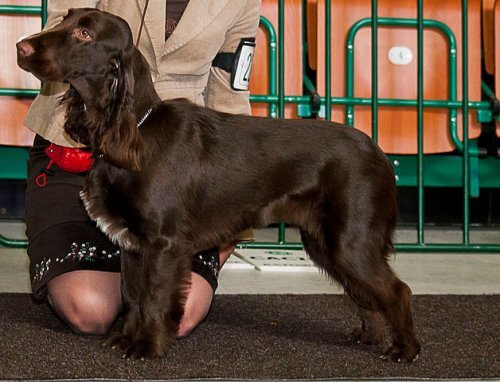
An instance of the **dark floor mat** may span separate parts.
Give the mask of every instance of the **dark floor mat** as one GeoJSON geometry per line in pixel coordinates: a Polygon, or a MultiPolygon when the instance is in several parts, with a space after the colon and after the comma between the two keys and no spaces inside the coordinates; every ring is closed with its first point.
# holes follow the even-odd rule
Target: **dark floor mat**
{"type": "Polygon", "coordinates": [[[410,366],[380,361],[379,356],[384,348],[380,346],[373,347],[355,344],[350,339],[350,330],[358,323],[353,308],[345,296],[333,295],[218,295],[209,318],[189,337],[178,342],[163,359],[143,362],[122,360],[119,353],[101,347],[104,337],[76,335],[55,317],[45,304],[35,305],[28,294],[0,294],[0,379],[147,379],[151,380],[194,379],[438,379],[500,378],[500,295],[488,296],[415,296],[414,301],[415,321],[423,349],[420,358],[410,366]]]}

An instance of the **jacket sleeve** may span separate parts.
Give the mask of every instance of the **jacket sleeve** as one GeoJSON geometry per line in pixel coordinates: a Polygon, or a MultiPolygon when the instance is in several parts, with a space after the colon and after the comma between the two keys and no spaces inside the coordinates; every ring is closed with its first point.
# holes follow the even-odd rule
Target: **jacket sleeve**
{"type": "Polygon", "coordinates": [[[49,0],[47,6],[47,22],[44,29],[49,29],[61,22],[63,18],[67,13],[68,9],[73,8],[82,8],[87,7],[92,8],[96,8],[100,0],[49,0]]]}
{"type": "MultiPolygon", "coordinates": [[[[231,88],[230,79],[230,73],[218,67],[211,67],[205,97],[206,106],[216,110],[236,114],[251,114],[249,98],[249,91],[236,91],[231,88]]],[[[226,34],[224,43],[221,47],[220,52],[235,52],[242,38],[254,38],[256,35],[260,18],[261,4],[261,0],[248,0],[245,7],[240,14],[238,18],[226,34]]]]}

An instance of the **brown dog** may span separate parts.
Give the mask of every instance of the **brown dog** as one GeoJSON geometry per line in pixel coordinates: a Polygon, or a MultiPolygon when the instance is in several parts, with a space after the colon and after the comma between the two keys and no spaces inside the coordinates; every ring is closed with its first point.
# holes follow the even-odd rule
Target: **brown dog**
{"type": "Polygon", "coordinates": [[[384,154],[369,137],[358,130],[338,124],[315,120],[277,120],[220,113],[180,99],[162,102],[155,92],[147,63],[133,44],[131,32],[125,21],[108,13],[91,9],[70,10],[62,24],[17,43],[19,65],[44,81],[68,82],[72,86],[63,99],[68,107],[65,129],[72,138],[90,146],[96,159],[81,195],[90,216],[122,250],[122,292],[126,315],[122,332],[111,336],[108,344],[119,346],[130,359],[159,357],[174,343],[189,281],[191,258],[195,253],[229,240],[238,232],[249,227],[262,227],[280,220],[299,227],[305,250],[316,264],[341,285],[360,309],[363,327],[357,332],[359,340],[366,343],[380,343],[387,321],[392,329],[393,343],[383,357],[398,361],[413,361],[420,350],[412,319],[409,287],[397,278],[387,263],[397,216],[395,179],[391,166],[384,154]]]}

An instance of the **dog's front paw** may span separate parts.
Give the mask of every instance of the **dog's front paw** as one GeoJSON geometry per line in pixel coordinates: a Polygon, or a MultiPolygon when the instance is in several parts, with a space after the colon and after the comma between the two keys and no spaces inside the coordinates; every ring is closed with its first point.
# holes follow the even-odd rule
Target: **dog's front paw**
{"type": "Polygon", "coordinates": [[[384,360],[390,360],[394,362],[403,363],[410,363],[418,359],[418,356],[420,352],[420,344],[416,343],[417,344],[409,345],[393,344],[380,358],[384,360]]]}
{"type": "Polygon", "coordinates": [[[122,357],[133,360],[141,360],[152,359],[160,357],[165,353],[165,346],[161,346],[157,343],[147,340],[139,340],[133,342],[128,348],[125,352],[122,357]]]}
{"type": "Polygon", "coordinates": [[[112,348],[113,349],[117,349],[120,351],[126,351],[130,346],[131,342],[132,342],[130,337],[125,335],[120,332],[113,332],[103,344],[103,346],[108,346],[112,348]]]}
{"type": "Polygon", "coordinates": [[[103,346],[107,346],[114,350],[122,351],[122,358],[126,359],[135,360],[142,359],[140,360],[152,359],[163,356],[167,347],[169,346],[161,345],[157,342],[149,340],[139,340],[133,341],[130,337],[119,332],[116,332],[111,334],[107,340],[103,344],[103,346]]]}

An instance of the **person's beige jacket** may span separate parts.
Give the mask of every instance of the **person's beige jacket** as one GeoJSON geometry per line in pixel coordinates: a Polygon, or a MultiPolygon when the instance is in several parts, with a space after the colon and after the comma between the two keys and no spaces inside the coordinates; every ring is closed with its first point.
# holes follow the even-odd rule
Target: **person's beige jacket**
{"type": "MultiPolygon", "coordinates": [[[[218,52],[235,52],[242,38],[256,37],[260,13],[260,0],[190,0],[178,25],[167,41],[164,40],[165,22],[165,0],[150,0],[140,41],[139,48],[149,63],[156,89],[162,99],[185,97],[199,104],[224,112],[250,114],[249,92],[232,90],[229,82],[230,74],[221,69],[212,67],[212,60],[218,52]]],[[[59,105],[59,98],[67,88],[65,84],[55,83],[46,83],[42,88],[40,94],[35,100],[25,119],[26,126],[49,141],[64,146],[78,146],[63,131],[64,108],[59,105]]],[[[139,31],[142,14],[146,0],[133,0],[129,1],[115,0],[48,0],[48,18],[46,29],[50,28],[59,23],[69,8],[90,7],[107,11],[122,17],[129,22],[135,42],[139,31]]]]}

